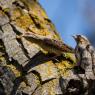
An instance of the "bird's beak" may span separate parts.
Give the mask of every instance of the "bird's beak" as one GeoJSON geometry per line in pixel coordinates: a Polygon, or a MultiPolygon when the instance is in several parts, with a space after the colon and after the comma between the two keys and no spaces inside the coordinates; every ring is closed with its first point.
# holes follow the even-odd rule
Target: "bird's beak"
{"type": "Polygon", "coordinates": [[[77,37],[76,35],[75,35],[72,36],[76,41],[77,37]]]}

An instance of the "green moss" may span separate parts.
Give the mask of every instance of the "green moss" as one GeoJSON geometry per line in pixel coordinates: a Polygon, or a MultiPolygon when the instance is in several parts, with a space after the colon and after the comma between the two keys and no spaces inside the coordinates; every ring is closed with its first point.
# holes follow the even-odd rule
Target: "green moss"
{"type": "Polygon", "coordinates": [[[68,60],[73,64],[77,63],[76,62],[76,58],[74,54],[75,53],[64,53],[63,56],[64,57],[68,60]]]}
{"type": "Polygon", "coordinates": [[[25,29],[26,30],[32,23],[33,25],[33,22],[29,15],[27,14],[26,14],[22,16],[18,19],[16,19],[16,24],[21,28],[25,29]]]}

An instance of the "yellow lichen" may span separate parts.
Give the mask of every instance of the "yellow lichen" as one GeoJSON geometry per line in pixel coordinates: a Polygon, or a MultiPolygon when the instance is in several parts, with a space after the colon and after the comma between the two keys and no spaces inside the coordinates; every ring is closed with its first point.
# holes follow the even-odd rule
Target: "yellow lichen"
{"type": "Polygon", "coordinates": [[[3,56],[0,56],[0,60],[2,63],[5,59],[3,56]]]}
{"type": "Polygon", "coordinates": [[[31,14],[32,17],[34,21],[35,25],[30,25],[29,27],[30,31],[31,31],[40,35],[41,35],[45,36],[50,34],[50,32],[48,28],[47,26],[46,28],[46,24],[44,20],[40,19],[37,15],[31,14]],[[39,24],[39,28],[38,26],[39,24]],[[40,31],[40,32],[39,33],[39,31],[40,31]]]}
{"type": "Polygon", "coordinates": [[[16,9],[12,10],[11,20],[15,20],[17,18],[21,16],[21,12],[19,8],[14,8],[16,9]]]}
{"type": "Polygon", "coordinates": [[[27,14],[26,14],[22,16],[18,19],[16,19],[16,23],[18,27],[19,25],[19,27],[25,29],[26,31],[28,27],[32,24],[33,24],[33,22],[29,15],[27,14]]]}
{"type": "Polygon", "coordinates": [[[63,55],[68,61],[68,59],[72,61],[72,64],[75,64],[76,62],[76,58],[74,53],[64,53],[63,55]]]}
{"type": "Polygon", "coordinates": [[[11,65],[5,65],[8,67],[13,71],[16,77],[17,77],[21,76],[21,72],[18,70],[17,69],[14,65],[10,64],[11,65]]]}
{"type": "Polygon", "coordinates": [[[32,12],[34,14],[38,14],[39,18],[44,19],[44,18],[48,18],[45,11],[44,10],[41,6],[39,6],[41,5],[36,2],[32,2],[32,3],[29,4],[31,5],[28,4],[30,12],[32,12]]]}
{"type": "Polygon", "coordinates": [[[73,68],[74,65],[70,64],[70,61],[66,60],[67,61],[62,60],[64,61],[57,63],[56,64],[59,70],[61,75],[64,76],[68,76],[69,72],[68,71],[73,68]]]}
{"type": "Polygon", "coordinates": [[[6,16],[4,12],[0,10],[0,16],[6,16]]]}

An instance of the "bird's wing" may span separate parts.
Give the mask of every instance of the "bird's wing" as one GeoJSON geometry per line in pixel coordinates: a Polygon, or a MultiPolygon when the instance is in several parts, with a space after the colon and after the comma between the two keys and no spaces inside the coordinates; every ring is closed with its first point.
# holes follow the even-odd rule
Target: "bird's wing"
{"type": "Polygon", "coordinates": [[[89,47],[89,52],[91,53],[92,61],[92,68],[95,75],[95,48],[92,46],[89,47]]]}
{"type": "Polygon", "coordinates": [[[92,64],[93,62],[92,67],[92,68],[95,76],[95,49],[93,49],[92,56],[92,64]]]}
{"type": "Polygon", "coordinates": [[[79,46],[76,46],[75,49],[75,55],[77,60],[77,64],[78,66],[81,65],[81,60],[82,54],[80,49],[79,46]]]}
{"type": "Polygon", "coordinates": [[[92,64],[93,62],[92,67],[92,68],[95,75],[95,50],[92,54],[92,64]]]}

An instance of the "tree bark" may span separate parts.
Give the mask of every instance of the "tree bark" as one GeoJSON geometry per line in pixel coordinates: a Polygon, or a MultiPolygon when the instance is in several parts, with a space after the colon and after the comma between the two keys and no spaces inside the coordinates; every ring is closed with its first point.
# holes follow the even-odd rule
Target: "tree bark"
{"type": "MultiPolygon", "coordinates": [[[[43,36],[53,39],[61,40],[53,24],[49,18],[47,16],[44,10],[38,2],[39,1],[33,0],[0,0],[0,95],[71,95],[72,92],[72,95],[95,95],[93,94],[84,94],[89,90],[85,88],[88,87],[84,79],[85,79],[83,76],[83,78],[79,76],[74,74],[72,67],[73,67],[76,61],[74,54],[64,53],[66,55],[57,57],[57,60],[51,58],[52,55],[50,54],[44,49],[39,45],[32,41],[31,42],[26,39],[22,37],[21,39],[17,39],[17,35],[18,36],[25,32],[32,32],[37,34],[43,36]],[[71,83],[75,83],[77,85],[75,85],[71,83]],[[78,89],[77,87],[78,84],[78,89]]],[[[94,90],[94,82],[93,80],[93,85],[90,81],[91,86],[94,90]]],[[[90,93],[92,89],[88,92],[90,93]]]]}

